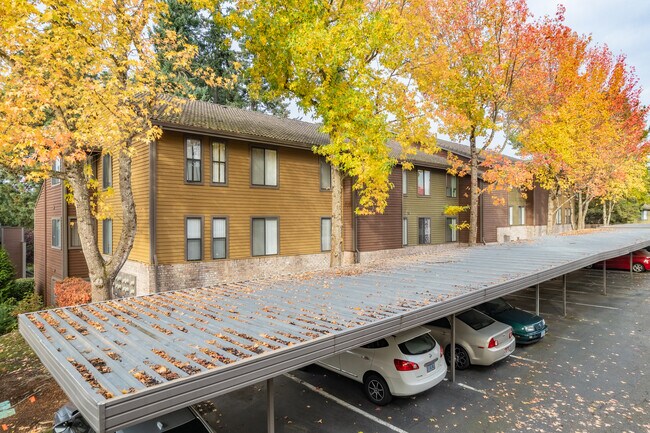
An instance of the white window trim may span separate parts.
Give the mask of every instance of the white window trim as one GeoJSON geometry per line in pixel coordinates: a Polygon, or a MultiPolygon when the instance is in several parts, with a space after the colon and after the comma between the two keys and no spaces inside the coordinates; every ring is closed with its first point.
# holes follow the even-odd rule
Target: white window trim
{"type": "Polygon", "coordinates": [[[251,218],[251,257],[259,257],[279,255],[280,253],[280,230],[279,217],[272,216],[274,217],[255,217],[251,218]],[[265,242],[264,249],[264,254],[254,254],[254,220],[264,220],[264,238],[265,242]],[[266,234],[267,222],[274,221],[276,222],[276,251],[272,253],[269,253],[267,242],[267,232],[266,234]]]}

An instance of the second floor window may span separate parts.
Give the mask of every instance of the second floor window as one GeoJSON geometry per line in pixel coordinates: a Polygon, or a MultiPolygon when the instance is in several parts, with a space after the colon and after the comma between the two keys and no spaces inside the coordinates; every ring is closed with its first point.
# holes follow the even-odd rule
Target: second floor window
{"type": "Polygon", "coordinates": [[[51,248],[61,248],[61,221],[58,217],[51,220],[52,225],[51,242],[51,248]]]}
{"type": "Polygon", "coordinates": [[[77,248],[81,247],[81,244],[79,236],[78,227],[78,223],[76,218],[70,218],[69,222],[68,241],[70,248],[77,248]]]}
{"type": "MultiPolygon", "coordinates": [[[[61,157],[57,157],[54,161],[52,165],[52,171],[56,173],[57,173],[61,172],[62,164],[62,162],[61,157]]],[[[56,177],[52,177],[51,181],[51,185],[54,186],[58,185],[61,183],[61,179],[56,177]]]]}
{"type": "Polygon", "coordinates": [[[203,245],[202,240],[202,219],[197,217],[186,218],[186,260],[191,261],[201,260],[202,258],[203,245]]]}
{"type": "Polygon", "coordinates": [[[102,186],[104,189],[112,186],[112,158],[110,154],[105,154],[102,158],[102,186]]]}
{"type": "Polygon", "coordinates": [[[103,251],[102,249],[103,254],[109,255],[112,254],[112,240],[113,230],[112,219],[105,219],[102,221],[103,243],[103,251]]]}
{"type": "Polygon", "coordinates": [[[418,244],[431,244],[431,236],[430,225],[431,221],[430,218],[418,218],[418,244]]]}
{"type": "Polygon", "coordinates": [[[402,170],[402,194],[405,195],[407,194],[408,190],[408,180],[407,171],[403,169],[402,170]]]}
{"type": "Polygon", "coordinates": [[[418,195],[425,196],[430,196],[430,170],[418,170],[418,195]]]}
{"type": "Polygon", "coordinates": [[[186,153],[186,182],[201,182],[201,140],[194,138],[187,138],[185,143],[186,153]]]}
{"type": "Polygon", "coordinates": [[[457,197],[457,187],[458,177],[447,174],[446,177],[446,196],[454,198],[457,197]]]}
{"type": "Polygon", "coordinates": [[[323,156],[319,157],[320,181],[320,189],[323,190],[327,190],[327,191],[331,190],[331,166],[323,156]]]}
{"type": "Polygon", "coordinates": [[[252,255],[256,256],[273,255],[278,254],[278,245],[279,241],[278,230],[278,218],[254,218],[252,221],[252,255]]]}
{"type": "Polygon", "coordinates": [[[321,251],[331,251],[331,237],[332,223],[331,218],[321,218],[321,251]]]}
{"type": "Polygon", "coordinates": [[[277,151],[272,149],[258,148],[252,148],[252,152],[251,156],[252,184],[259,186],[277,186],[277,151]]]}
{"type": "Polygon", "coordinates": [[[226,218],[213,218],[212,223],[212,255],[213,259],[222,259],[227,257],[227,222],[226,218]]]}
{"type": "Polygon", "coordinates": [[[214,142],[212,144],[212,182],[219,184],[226,184],[226,143],[214,142]]]}
{"type": "Polygon", "coordinates": [[[525,213],[525,206],[519,206],[519,224],[521,225],[525,225],[526,220],[525,213]]]}

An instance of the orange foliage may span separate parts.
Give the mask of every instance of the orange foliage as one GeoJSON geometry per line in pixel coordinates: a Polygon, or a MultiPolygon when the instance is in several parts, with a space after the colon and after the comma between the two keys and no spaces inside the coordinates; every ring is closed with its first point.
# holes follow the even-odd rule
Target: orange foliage
{"type": "Polygon", "coordinates": [[[88,281],[75,277],[56,282],[54,292],[55,290],[56,301],[58,306],[63,307],[88,303],[91,301],[91,285],[88,281]]]}

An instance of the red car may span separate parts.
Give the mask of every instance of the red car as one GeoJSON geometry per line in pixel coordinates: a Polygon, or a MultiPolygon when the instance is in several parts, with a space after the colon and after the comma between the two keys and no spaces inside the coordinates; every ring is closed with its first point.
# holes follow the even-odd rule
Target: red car
{"type": "MultiPolygon", "coordinates": [[[[632,271],[638,273],[650,270],[650,252],[644,249],[633,252],[632,271]]],[[[630,258],[629,254],[606,260],[606,268],[611,269],[630,270],[630,258]]],[[[603,262],[598,262],[591,266],[595,268],[603,268],[603,262]]]]}

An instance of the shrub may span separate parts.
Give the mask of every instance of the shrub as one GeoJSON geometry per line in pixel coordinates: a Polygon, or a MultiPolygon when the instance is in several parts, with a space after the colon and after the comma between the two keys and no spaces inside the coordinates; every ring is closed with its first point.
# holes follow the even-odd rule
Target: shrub
{"type": "Polygon", "coordinates": [[[79,278],[74,277],[72,278],[67,278],[62,281],[56,282],[54,292],[55,290],[56,301],[58,306],[62,307],[80,304],[89,303],[91,300],[91,286],[89,282],[79,278]]]}
{"type": "Polygon", "coordinates": [[[34,278],[23,278],[17,279],[6,286],[3,292],[3,296],[4,300],[11,298],[16,299],[14,300],[19,301],[34,293],[34,278]]]}
{"type": "Polygon", "coordinates": [[[0,302],[2,302],[10,297],[5,295],[5,291],[7,290],[7,286],[14,280],[15,276],[15,269],[13,264],[11,261],[7,252],[4,248],[0,247],[0,302]]]}
{"type": "Polygon", "coordinates": [[[21,314],[42,310],[44,306],[43,301],[41,296],[33,292],[25,297],[14,306],[12,313],[13,316],[16,317],[21,314]]]}
{"type": "Polygon", "coordinates": [[[16,320],[13,314],[14,306],[12,303],[0,303],[0,335],[10,332],[16,327],[16,320]]]}

